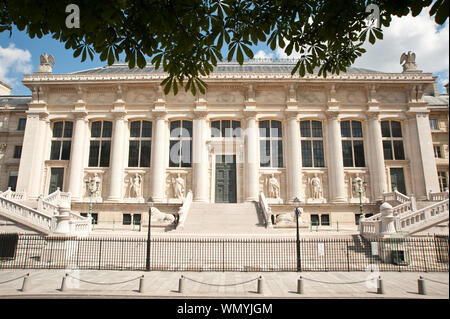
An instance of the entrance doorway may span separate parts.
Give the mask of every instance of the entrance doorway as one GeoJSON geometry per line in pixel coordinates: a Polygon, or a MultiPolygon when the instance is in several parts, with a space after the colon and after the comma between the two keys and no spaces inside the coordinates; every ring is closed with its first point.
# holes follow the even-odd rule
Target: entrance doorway
{"type": "Polygon", "coordinates": [[[236,203],[237,201],[236,171],[236,155],[216,155],[216,168],[215,172],[216,176],[215,187],[215,203],[236,203]]]}
{"type": "Polygon", "coordinates": [[[393,191],[396,188],[399,192],[405,195],[406,195],[405,179],[404,176],[403,168],[390,168],[391,186],[393,191]]]}
{"type": "Polygon", "coordinates": [[[50,194],[57,190],[58,186],[62,192],[63,188],[63,182],[64,172],[64,168],[51,168],[50,180],[49,187],[49,194],[50,194]]]}

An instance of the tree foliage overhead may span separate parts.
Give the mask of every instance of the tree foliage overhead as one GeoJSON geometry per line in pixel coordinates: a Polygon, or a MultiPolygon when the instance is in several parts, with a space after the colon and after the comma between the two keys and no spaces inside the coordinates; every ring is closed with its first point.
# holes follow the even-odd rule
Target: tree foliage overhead
{"type": "MultiPolygon", "coordinates": [[[[253,58],[252,46],[265,43],[273,50],[281,47],[288,56],[295,52],[301,54],[291,74],[299,73],[302,77],[307,72],[312,74],[314,67],[319,67],[319,75],[342,72],[366,51],[361,47],[367,40],[372,44],[383,37],[382,29],[389,26],[393,16],[417,15],[426,7],[432,5],[432,0],[376,0],[372,1],[354,0],[202,0],[96,0],[0,0],[0,32],[12,32],[14,24],[20,31],[25,30],[31,38],[49,34],[65,44],[66,49],[72,49],[75,58],[81,56],[81,61],[85,61],[88,56],[92,60],[96,54],[111,66],[123,54],[130,68],[136,67],[145,68],[148,56],[152,64],[168,73],[168,77],[163,82],[166,93],[172,88],[176,95],[179,85],[195,94],[198,88],[203,93],[206,85],[199,77],[210,73],[219,61],[236,59],[241,65],[246,58],[253,58]],[[80,9],[80,28],[66,28],[66,6],[71,3],[78,5],[80,9]],[[380,9],[381,28],[377,28],[375,23],[368,23],[366,8],[369,3],[377,4],[380,9]],[[220,52],[227,52],[226,57],[220,52]]],[[[449,0],[436,0],[429,13],[439,25],[445,23],[449,13],[449,0]]]]}

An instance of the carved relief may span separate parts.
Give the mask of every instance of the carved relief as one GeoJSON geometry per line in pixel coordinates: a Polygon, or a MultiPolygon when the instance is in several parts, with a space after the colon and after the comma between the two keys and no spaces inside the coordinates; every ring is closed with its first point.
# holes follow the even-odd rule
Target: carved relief
{"type": "Polygon", "coordinates": [[[367,101],[366,94],[361,90],[356,90],[344,89],[342,90],[338,90],[337,95],[337,99],[342,103],[347,103],[351,104],[356,103],[367,103],[367,101]]]}
{"type": "Polygon", "coordinates": [[[174,170],[167,173],[166,182],[166,196],[169,202],[174,202],[178,203],[182,202],[186,195],[189,188],[190,190],[191,180],[191,172],[189,171],[174,170]]]}
{"type": "Polygon", "coordinates": [[[142,192],[143,178],[140,174],[136,173],[133,177],[129,177],[128,181],[129,185],[128,196],[130,198],[138,198],[136,199],[142,198],[142,192]]]}
{"type": "Polygon", "coordinates": [[[183,199],[185,195],[185,182],[184,178],[181,177],[181,174],[178,173],[177,176],[172,178],[173,196],[174,197],[178,199],[183,199]]]}
{"type": "Polygon", "coordinates": [[[326,203],[326,186],[325,188],[326,182],[326,175],[322,172],[305,172],[303,175],[303,181],[305,197],[307,203],[326,203]]]}
{"type": "Polygon", "coordinates": [[[405,103],[407,102],[407,98],[405,92],[399,91],[394,91],[388,90],[390,91],[382,90],[377,90],[376,98],[379,103],[386,104],[401,103],[405,103]]]}
{"type": "Polygon", "coordinates": [[[256,100],[257,102],[262,104],[267,103],[283,103],[285,100],[285,93],[280,91],[258,91],[256,95],[256,100]]]}
{"type": "Polygon", "coordinates": [[[314,90],[310,90],[306,91],[300,90],[298,93],[298,98],[299,102],[304,103],[326,103],[327,99],[326,94],[324,91],[314,90]]]}
{"type": "Polygon", "coordinates": [[[348,193],[348,197],[350,200],[350,202],[359,202],[360,196],[360,189],[361,191],[361,198],[363,203],[369,202],[369,178],[367,173],[355,172],[347,172],[346,175],[347,175],[346,182],[346,186],[348,193]]]}
{"type": "Polygon", "coordinates": [[[229,90],[221,90],[210,92],[208,92],[208,101],[212,103],[243,103],[244,101],[244,97],[243,93],[239,91],[234,88],[230,88],[229,90]]]}
{"type": "Polygon", "coordinates": [[[270,178],[267,179],[267,185],[268,193],[268,197],[278,199],[280,196],[280,185],[277,179],[277,177],[276,179],[273,173],[270,178]]]}
{"type": "Polygon", "coordinates": [[[187,92],[182,89],[178,91],[177,95],[173,95],[173,92],[169,93],[166,97],[168,103],[193,103],[195,102],[195,98],[191,93],[190,91],[187,92]]]}
{"type": "Polygon", "coordinates": [[[156,99],[156,94],[154,90],[146,90],[143,89],[139,90],[134,90],[130,91],[127,95],[127,99],[129,103],[138,104],[149,104],[154,103],[155,97],[156,99]]]}
{"type": "Polygon", "coordinates": [[[103,177],[103,175],[96,172],[94,173],[87,173],[85,179],[85,197],[88,198],[90,197],[92,192],[92,199],[95,201],[101,201],[102,199],[103,177]]]}
{"type": "Polygon", "coordinates": [[[114,101],[115,97],[115,93],[113,92],[90,92],[88,95],[87,99],[87,103],[90,104],[112,104],[114,101]]]}

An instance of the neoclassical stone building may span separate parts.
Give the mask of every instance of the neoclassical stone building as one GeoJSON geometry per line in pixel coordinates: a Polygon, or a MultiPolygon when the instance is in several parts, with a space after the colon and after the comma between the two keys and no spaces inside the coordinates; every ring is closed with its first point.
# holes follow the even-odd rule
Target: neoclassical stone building
{"type": "Polygon", "coordinates": [[[163,211],[174,212],[191,189],[194,202],[219,203],[239,203],[258,200],[260,192],[264,193],[274,211],[290,210],[293,199],[298,198],[311,222],[320,225],[355,225],[359,213],[360,193],[366,212],[375,213],[384,194],[394,189],[422,200],[431,192],[444,191],[448,184],[448,95],[439,95],[433,74],[416,70],[415,65],[404,66],[403,72],[385,73],[351,67],[346,73],[319,78],[316,74],[301,77],[289,74],[295,64],[284,61],[252,61],[240,66],[236,63],[220,63],[214,72],[204,79],[208,85],[206,94],[192,95],[183,91],[165,96],[159,84],[167,75],[151,67],[130,70],[124,63],[67,74],[54,74],[49,67],[24,77],[23,82],[32,92],[32,97],[0,96],[1,189],[12,187],[25,192],[31,200],[52,192],[58,188],[72,194],[72,209],[86,213],[91,194],[87,187],[89,183],[99,186],[92,194],[98,221],[122,221],[124,215],[143,214],[147,211],[146,201],[150,199],[163,211]],[[21,146],[21,155],[15,154],[15,146],[21,146]]]}

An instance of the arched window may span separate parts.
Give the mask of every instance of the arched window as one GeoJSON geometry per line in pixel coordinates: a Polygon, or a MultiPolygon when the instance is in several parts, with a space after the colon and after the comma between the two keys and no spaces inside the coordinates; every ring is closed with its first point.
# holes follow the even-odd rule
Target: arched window
{"type": "Polygon", "coordinates": [[[363,138],[362,123],[359,121],[348,120],[346,121],[341,121],[341,129],[342,147],[344,167],[365,167],[364,147],[363,138]]]}
{"type": "Polygon", "coordinates": [[[381,121],[381,127],[383,143],[384,159],[387,160],[404,160],[405,158],[401,125],[401,122],[395,121],[381,121]]]}
{"type": "Polygon", "coordinates": [[[59,121],[53,123],[52,136],[51,148],[50,155],[50,160],[70,160],[71,141],[72,137],[73,123],[69,121],[59,121]]]}
{"type": "Polygon", "coordinates": [[[152,122],[143,120],[141,121],[135,121],[131,122],[130,127],[129,155],[128,163],[128,167],[150,167],[151,148],[152,128],[152,122]]]}
{"type": "Polygon", "coordinates": [[[282,137],[282,122],[275,120],[263,120],[259,122],[260,152],[260,167],[283,167],[283,160],[282,137]]]}
{"type": "Polygon", "coordinates": [[[170,121],[170,139],[169,162],[169,167],[192,167],[192,121],[184,120],[170,121]]]}
{"type": "Polygon", "coordinates": [[[91,123],[91,135],[90,144],[89,163],[89,167],[109,167],[110,157],[111,142],[112,130],[112,122],[108,121],[96,121],[91,123]]]}
{"type": "Polygon", "coordinates": [[[221,138],[230,137],[240,137],[241,135],[241,125],[240,121],[232,120],[216,120],[211,122],[211,137],[216,138],[218,138],[223,137],[221,138]]]}
{"type": "Polygon", "coordinates": [[[310,120],[300,121],[301,140],[302,160],[302,167],[325,167],[324,159],[323,140],[322,126],[322,122],[318,121],[310,120]]]}

